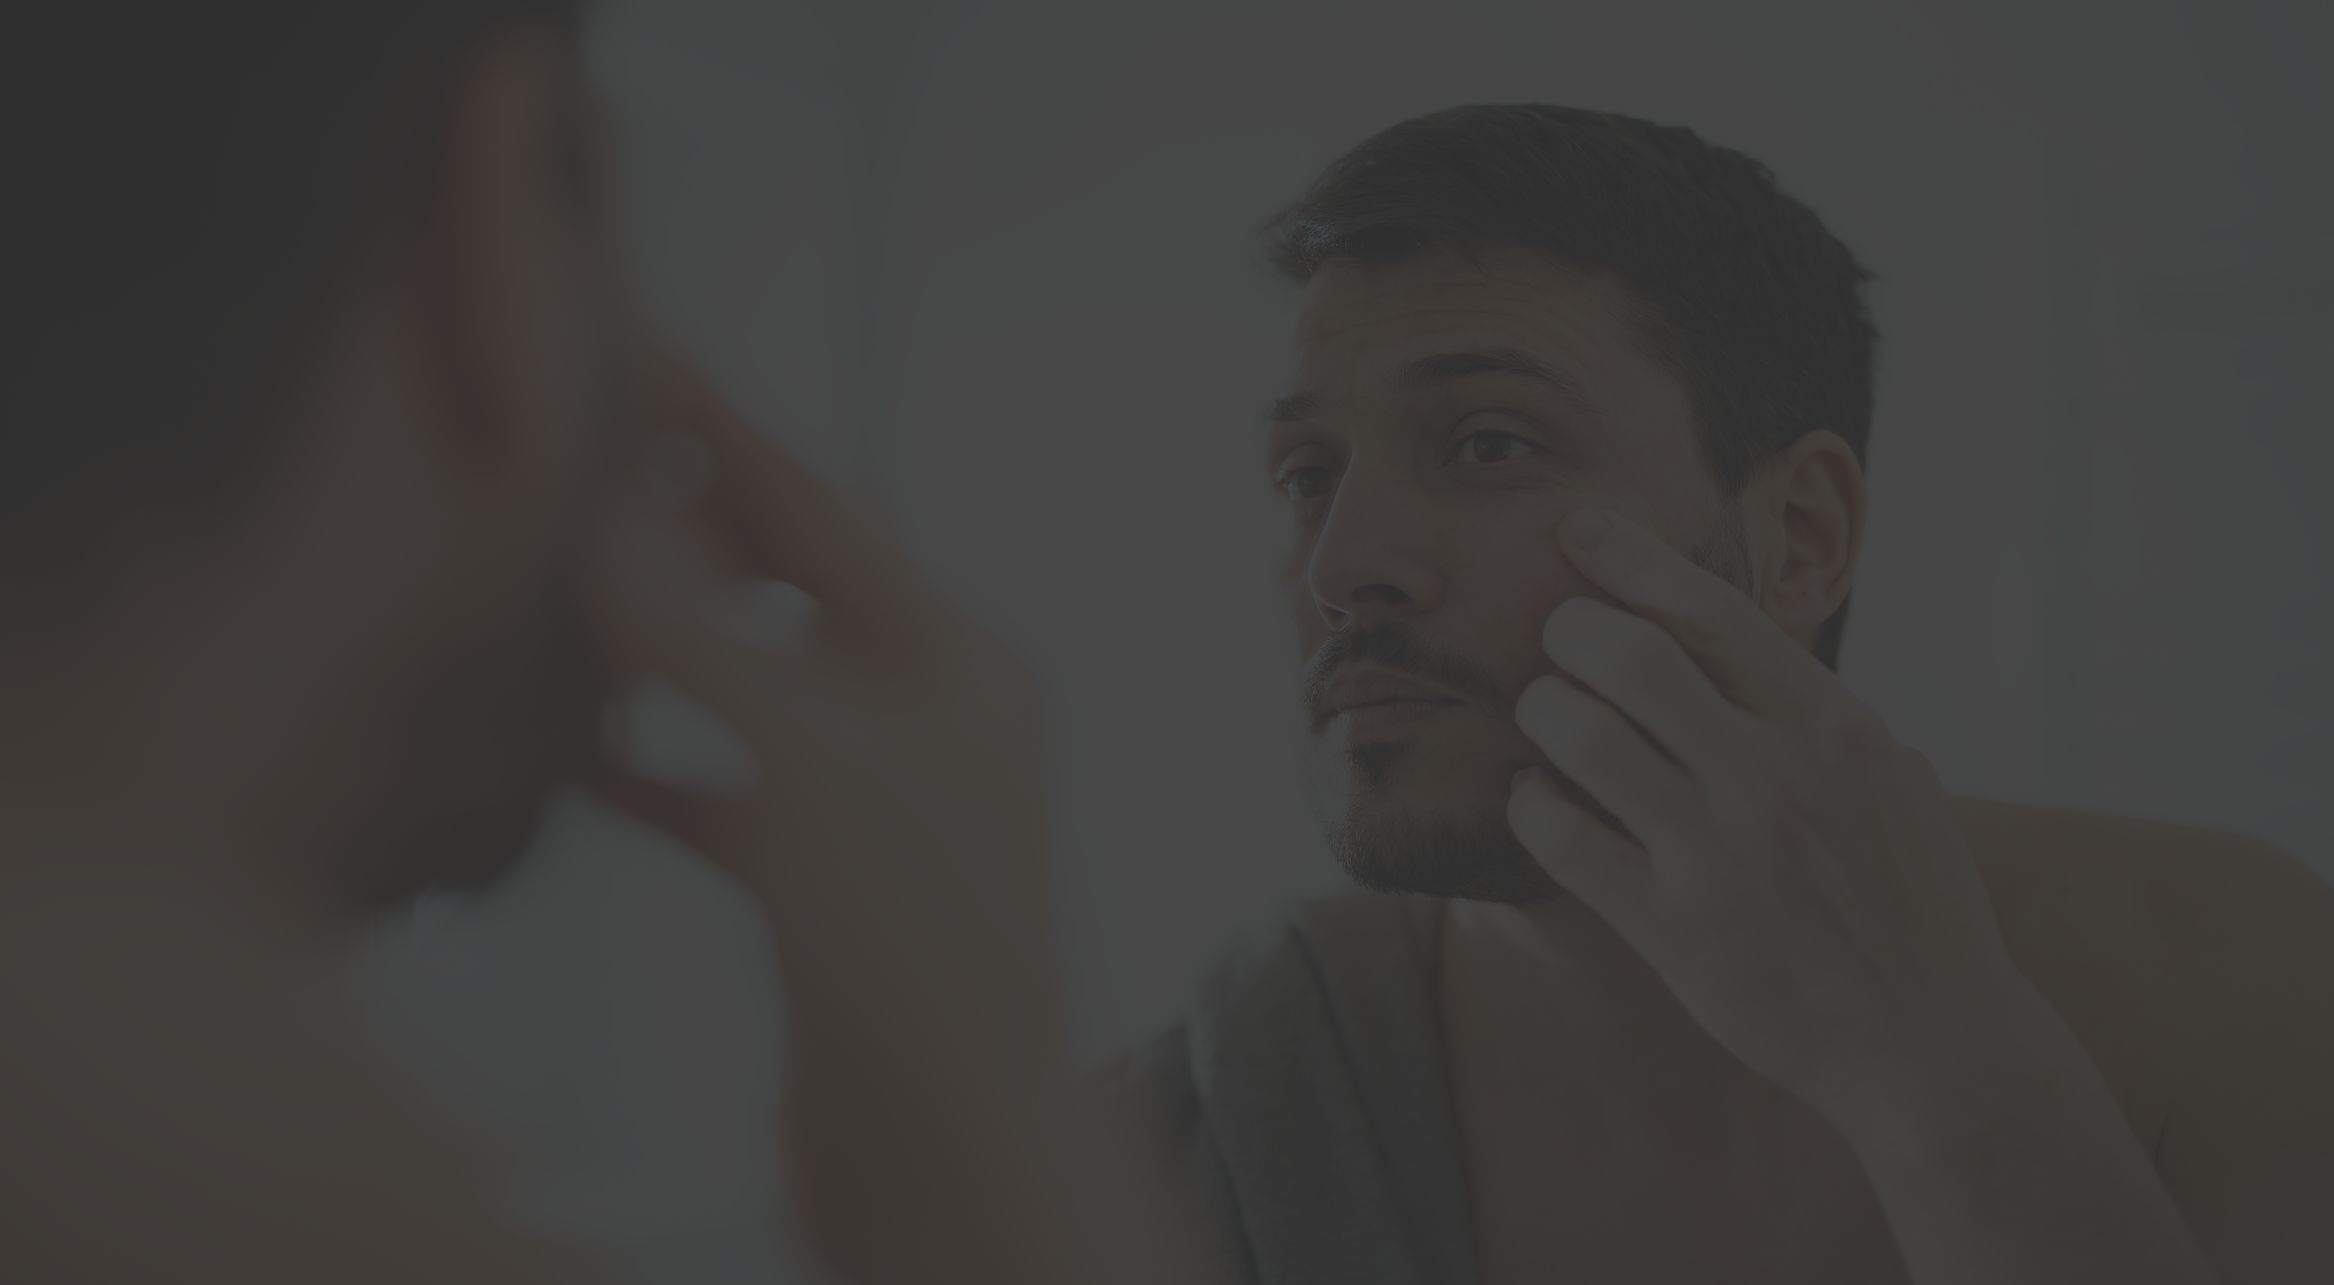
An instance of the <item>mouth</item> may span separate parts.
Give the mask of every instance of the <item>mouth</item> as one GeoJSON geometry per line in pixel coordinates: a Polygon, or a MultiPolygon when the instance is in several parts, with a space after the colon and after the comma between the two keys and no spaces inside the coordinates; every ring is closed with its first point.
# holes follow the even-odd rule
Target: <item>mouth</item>
{"type": "Polygon", "coordinates": [[[1446,700],[1402,699],[1355,706],[1333,715],[1327,726],[1331,729],[1343,728],[1349,730],[1375,729],[1415,723],[1458,708],[1459,702],[1446,700]]]}
{"type": "Polygon", "coordinates": [[[1320,731],[1347,731],[1405,726],[1427,720],[1464,708],[1466,702],[1435,687],[1381,673],[1351,675],[1332,685],[1315,724],[1320,731]]]}

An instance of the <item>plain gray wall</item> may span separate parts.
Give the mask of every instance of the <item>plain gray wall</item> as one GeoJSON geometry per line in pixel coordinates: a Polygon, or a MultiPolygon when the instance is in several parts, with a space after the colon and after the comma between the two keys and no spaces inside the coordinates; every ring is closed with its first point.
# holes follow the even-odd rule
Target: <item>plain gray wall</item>
{"type": "MultiPolygon", "coordinates": [[[[1255,413],[1282,376],[1293,300],[1258,267],[1249,232],[1339,150],[1403,116],[1464,101],[1540,98],[1684,122],[1764,159],[1875,266],[1886,347],[1869,556],[1846,654],[1846,679],[1961,790],[2209,823],[2274,839],[2334,874],[2324,552],[2334,541],[2319,494],[2334,471],[2334,155],[2324,130],[2334,11],[2246,2],[1692,3],[750,4],[725,0],[636,0],[604,7],[595,54],[626,137],[639,265],[654,308],[752,413],[894,519],[931,571],[1024,652],[1049,689],[1063,939],[1082,1040],[1099,1049],[1161,1022],[1221,939],[1291,896],[1337,884],[1294,792],[1290,649],[1266,575],[1279,519],[1260,494],[1255,413]]],[[[479,1132],[529,1217],[641,1280],[747,1280],[773,1270],[768,1120],[780,1002],[752,916],[726,888],[660,841],[578,808],[510,889],[386,929],[359,969],[368,1006],[400,1055],[479,1132]]]]}

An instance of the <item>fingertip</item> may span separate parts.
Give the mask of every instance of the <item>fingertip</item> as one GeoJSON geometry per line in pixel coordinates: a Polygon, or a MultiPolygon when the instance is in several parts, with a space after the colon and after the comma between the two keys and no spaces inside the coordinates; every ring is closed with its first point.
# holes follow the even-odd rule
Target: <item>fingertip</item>
{"type": "Polygon", "coordinates": [[[1578,688],[1562,674],[1544,673],[1531,680],[1517,698],[1514,715],[1520,720],[1545,712],[1578,688]]]}
{"type": "Polygon", "coordinates": [[[1543,768],[1527,767],[1518,771],[1511,779],[1507,812],[1511,827],[1539,859],[1539,848],[1549,836],[1552,809],[1564,807],[1551,778],[1543,768]]]}

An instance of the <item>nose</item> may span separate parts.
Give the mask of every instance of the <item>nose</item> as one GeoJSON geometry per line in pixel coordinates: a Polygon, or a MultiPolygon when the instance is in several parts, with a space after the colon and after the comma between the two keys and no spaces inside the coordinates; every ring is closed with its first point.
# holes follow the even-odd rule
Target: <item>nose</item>
{"type": "Polygon", "coordinates": [[[1422,498],[1407,492],[1396,479],[1374,477],[1360,468],[1349,468],[1343,477],[1310,554],[1306,577],[1316,608],[1332,631],[1388,619],[1409,619],[1439,608],[1445,587],[1435,550],[1432,512],[1422,498]]]}

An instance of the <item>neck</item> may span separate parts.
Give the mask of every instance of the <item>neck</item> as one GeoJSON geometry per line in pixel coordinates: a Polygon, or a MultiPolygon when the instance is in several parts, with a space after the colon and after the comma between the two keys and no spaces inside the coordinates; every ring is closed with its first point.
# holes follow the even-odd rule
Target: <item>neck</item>
{"type": "Polygon", "coordinates": [[[1681,1007],[1661,977],[1616,932],[1583,903],[1569,897],[1526,906],[1450,900],[1439,907],[1441,987],[1449,1039],[1466,1043],[1474,1065],[1533,1066],[1575,1081],[1586,1075],[1627,1090],[1729,1100],[1765,1097],[1763,1086],[1681,1007]]]}

